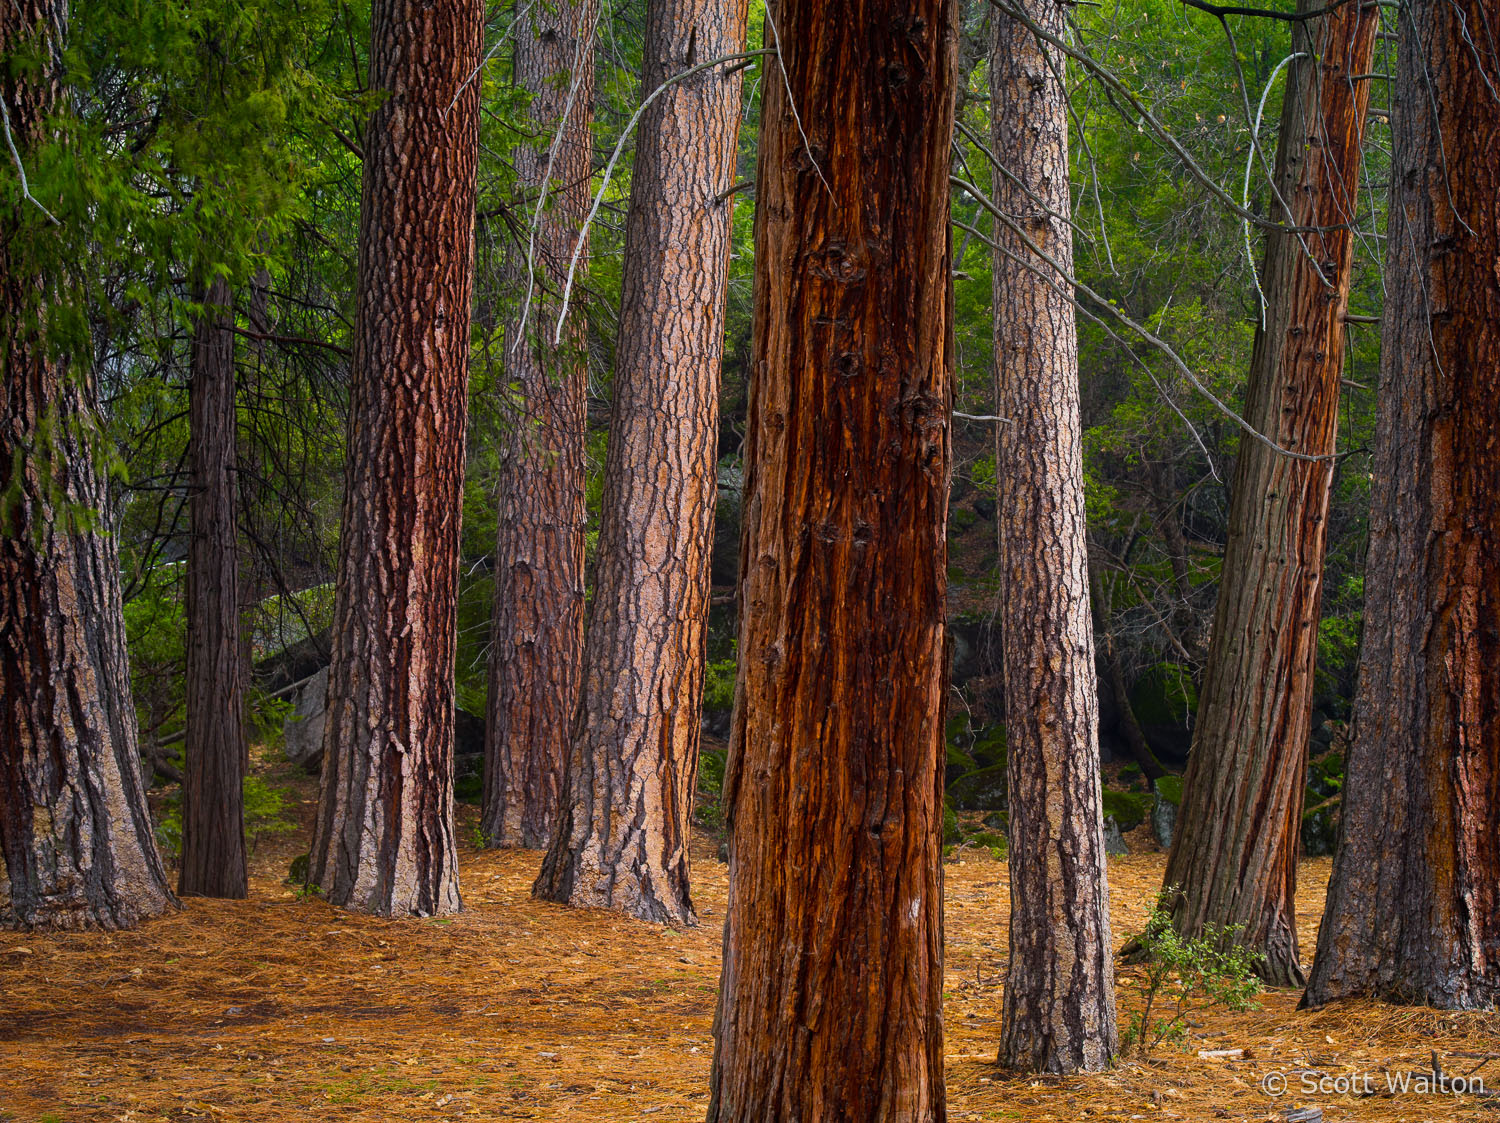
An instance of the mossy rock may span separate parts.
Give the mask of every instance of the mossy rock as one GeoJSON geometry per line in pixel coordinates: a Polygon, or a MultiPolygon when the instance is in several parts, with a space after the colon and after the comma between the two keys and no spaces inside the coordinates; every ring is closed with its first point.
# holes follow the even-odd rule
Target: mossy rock
{"type": "Polygon", "coordinates": [[[1183,793],[1183,782],[1180,776],[1170,774],[1157,779],[1154,784],[1155,791],[1166,802],[1175,807],[1180,807],[1183,793]]]}
{"type": "Polygon", "coordinates": [[[966,842],[973,845],[987,848],[998,849],[1003,852],[1008,846],[1008,841],[1005,835],[995,831],[979,831],[967,837],[966,842]]]}
{"type": "Polygon", "coordinates": [[[310,875],[310,854],[302,854],[293,859],[290,864],[288,876],[284,882],[289,885],[302,886],[307,885],[310,875]]]}
{"type": "Polygon", "coordinates": [[[1007,743],[1005,726],[1001,722],[975,731],[973,743],[969,750],[969,754],[973,759],[977,768],[1003,767],[1007,760],[1007,743]]]}
{"type": "Polygon", "coordinates": [[[961,840],[962,834],[956,813],[952,807],[945,806],[943,818],[943,841],[946,847],[955,844],[961,840]]]}
{"type": "Polygon", "coordinates": [[[1113,819],[1122,832],[1132,830],[1143,822],[1149,817],[1154,801],[1153,797],[1148,794],[1115,791],[1106,789],[1102,793],[1104,815],[1113,819]]]}
{"type": "Polygon", "coordinates": [[[952,807],[961,810],[1004,810],[1007,806],[1006,765],[1003,763],[980,768],[961,776],[948,786],[948,801],[952,807]]]}
{"type": "Polygon", "coordinates": [[[1306,806],[1311,807],[1315,804],[1340,793],[1343,787],[1345,764],[1343,753],[1338,751],[1330,751],[1316,758],[1310,762],[1308,774],[1308,797],[1306,806]]]}
{"type": "Polygon", "coordinates": [[[1341,799],[1335,796],[1308,807],[1302,815],[1300,835],[1304,854],[1310,857],[1322,857],[1333,855],[1337,840],[1341,799]]]}
{"type": "Polygon", "coordinates": [[[986,828],[1008,834],[1009,826],[1008,811],[992,811],[985,814],[980,823],[986,828]]]}
{"type": "Polygon", "coordinates": [[[963,749],[950,740],[946,747],[945,782],[951,783],[959,777],[974,770],[977,766],[972,757],[963,749]]]}
{"type": "Polygon", "coordinates": [[[454,795],[456,801],[471,805],[477,805],[482,801],[483,785],[482,774],[472,772],[455,778],[454,795]]]}

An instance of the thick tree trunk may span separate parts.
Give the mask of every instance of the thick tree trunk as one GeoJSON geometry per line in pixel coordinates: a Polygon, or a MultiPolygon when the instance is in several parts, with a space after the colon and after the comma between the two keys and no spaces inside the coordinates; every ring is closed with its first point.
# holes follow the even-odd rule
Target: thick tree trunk
{"type": "Polygon", "coordinates": [[[772,8],[785,67],[766,66],[758,186],[754,350],[748,415],[737,695],[724,802],[730,822],[730,887],[709,1116],[711,1123],[849,1119],[873,1123],[923,1123],[945,1119],[942,1049],[942,893],[941,852],[946,544],[952,346],[948,176],[956,69],[956,4],[951,0],[873,0],[854,11],[808,0],[783,0],[772,8]]]}
{"type": "Polygon", "coordinates": [[[233,315],[229,285],[220,277],[208,287],[192,344],[190,397],[190,529],[186,585],[187,636],[185,778],[182,808],[182,860],[178,891],[183,894],[244,899],[248,890],[243,820],[243,786],[246,752],[239,630],[235,459],[236,425],[233,315]]]}
{"type": "MultiPolygon", "coordinates": [[[[708,69],[671,87],[643,116],[634,165],[595,594],[585,651],[584,678],[561,821],[537,882],[536,895],[566,903],[616,908],[650,921],[696,923],[690,896],[688,848],[698,754],[715,492],[718,381],[722,359],[732,201],[725,195],[734,180],[741,101],[741,70],[708,69]]],[[[649,5],[643,98],[680,70],[745,49],[745,0],[657,0],[649,5]]]]}
{"type": "MultiPolygon", "coordinates": [[[[1264,956],[1257,970],[1273,985],[1302,984],[1294,904],[1327,523],[1334,462],[1294,460],[1253,441],[1242,440],[1232,490],[1228,540],[1193,745],[1164,885],[1181,889],[1173,904],[1175,925],[1184,935],[1202,934],[1205,925],[1240,927],[1235,939],[1264,956]]],[[[1252,356],[1245,414],[1251,424],[1287,449],[1318,456],[1331,455],[1335,446],[1362,139],[1370,80],[1350,80],[1369,71],[1379,22],[1377,6],[1355,0],[1314,21],[1293,24],[1294,48],[1311,56],[1291,64],[1278,144],[1275,183],[1295,225],[1323,227],[1322,234],[1270,235],[1261,285],[1268,302],[1252,356]]],[[[1323,7],[1321,0],[1301,0],[1302,11],[1323,7]]]]}
{"type": "Polygon", "coordinates": [[[518,314],[506,334],[506,380],[521,409],[501,458],[482,830],[490,846],[539,848],[548,844],[560,811],[583,649],[585,497],[586,351],[582,316],[571,317],[561,346],[550,344],[569,265],[590,201],[594,51],[597,0],[563,0],[552,5],[529,5],[518,26],[514,59],[516,81],[530,96],[531,138],[514,149],[518,188],[541,209],[534,228],[512,250],[507,270],[519,295],[530,292],[523,328],[518,314]]]}
{"type": "Polygon", "coordinates": [[[431,915],[459,908],[453,809],[454,673],[459,534],[462,509],[479,83],[473,77],[479,61],[485,10],[477,0],[376,0],[372,16],[371,88],[387,95],[366,129],[350,434],[320,799],[311,860],[312,879],[335,903],[382,915],[431,915]]]}
{"type": "MultiPolygon", "coordinates": [[[[1036,255],[1010,227],[997,222],[993,275],[997,410],[1011,422],[997,427],[998,526],[1010,818],[1010,972],[1005,992],[999,1062],[1011,1068],[1051,1072],[1095,1071],[1108,1066],[1118,1046],[1102,818],[1097,720],[1098,702],[1090,612],[1075,319],[1071,300],[1026,265],[1036,255]]],[[[1027,26],[993,11],[990,65],[993,149],[1011,175],[996,174],[996,204],[1048,255],[1071,271],[1066,97],[1062,58],[1049,59],[1027,26]]],[[[1030,17],[1056,34],[1065,34],[1065,8],[1055,0],[1026,0],[1030,17]]]]}
{"type": "MultiPolygon", "coordinates": [[[[38,209],[22,200],[0,208],[0,361],[5,388],[0,410],[0,671],[0,847],[7,879],[0,883],[0,923],[27,928],[122,928],[162,912],[174,904],[154,842],[144,796],[126,654],[116,546],[109,517],[92,380],[83,371],[71,370],[45,339],[57,272],[41,264],[53,239],[38,209]]],[[[17,79],[0,65],[0,93],[8,109],[12,135],[23,160],[46,140],[46,119],[61,103],[61,54],[69,10],[62,0],[23,0],[0,5],[0,59],[22,51],[39,53],[43,68],[17,79]]]]}
{"type": "Polygon", "coordinates": [[[1500,447],[1495,443],[1494,408],[1500,397],[1500,165],[1495,152],[1500,130],[1500,50],[1493,35],[1496,10],[1491,0],[1415,0],[1402,14],[1394,95],[1395,138],[1382,355],[1361,671],[1344,792],[1343,827],[1306,1003],[1360,995],[1445,1008],[1486,1008],[1500,1002],[1500,630],[1500,537],[1500,447]]]}

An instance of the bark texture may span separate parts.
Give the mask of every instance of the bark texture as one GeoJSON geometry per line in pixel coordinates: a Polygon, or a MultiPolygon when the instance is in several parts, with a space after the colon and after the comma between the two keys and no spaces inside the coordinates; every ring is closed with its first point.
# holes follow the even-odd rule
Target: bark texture
{"type": "Polygon", "coordinates": [[[590,203],[594,50],[597,0],[528,5],[517,29],[514,56],[515,81],[530,95],[531,136],[513,151],[519,190],[541,208],[533,227],[513,250],[508,270],[520,295],[530,291],[530,300],[506,333],[506,381],[521,410],[501,458],[482,829],[490,846],[540,848],[548,844],[559,814],[582,658],[584,599],[586,353],[582,316],[569,319],[562,344],[552,345],[552,334],[571,257],[590,203]]]}
{"type": "Polygon", "coordinates": [[[377,0],[373,8],[370,87],[387,95],[366,129],[350,430],[320,799],[311,859],[312,879],[334,903],[382,915],[431,915],[459,908],[453,812],[454,669],[459,538],[463,487],[479,85],[470,79],[479,63],[485,10],[479,0],[377,0]]]}
{"type": "MultiPolygon", "coordinates": [[[[0,923],[25,928],[124,928],[174,906],[154,841],[143,792],[119,587],[119,568],[101,465],[94,383],[83,370],[70,370],[46,340],[49,313],[56,300],[55,271],[38,264],[52,238],[33,204],[17,199],[0,205],[0,360],[4,389],[0,409],[0,718],[0,848],[6,873],[0,884],[0,923]]],[[[23,160],[47,140],[46,120],[62,103],[61,58],[69,11],[61,0],[11,0],[0,7],[0,59],[20,50],[39,53],[44,65],[17,80],[0,66],[0,95],[8,106],[12,135],[23,160]]]]}
{"type": "Polygon", "coordinates": [[[711,1123],[789,1120],[939,1121],[945,1118],[942,1048],[942,800],[946,539],[952,361],[948,174],[956,74],[956,4],[949,0],[872,0],[853,10],[808,0],[783,0],[772,8],[786,69],[767,64],[757,197],[754,353],[749,391],[737,694],[724,800],[730,822],[730,887],[709,1113],[711,1123]]]}
{"type": "Polygon", "coordinates": [[[1500,999],[1500,630],[1500,536],[1500,453],[1494,426],[1494,405],[1500,398],[1500,52],[1495,35],[1496,7],[1487,0],[1417,0],[1402,10],[1394,98],[1395,146],[1365,609],[1366,626],[1344,796],[1343,827],[1306,1003],[1360,995],[1445,1008],[1492,1008],[1500,999]]]}
{"type": "Polygon", "coordinates": [[[204,310],[192,340],[190,397],[190,529],[186,581],[187,638],[185,776],[182,809],[182,859],[178,890],[180,894],[242,899],[248,889],[243,819],[243,780],[247,760],[239,628],[235,455],[236,415],[233,318],[229,285],[220,277],[209,286],[203,297],[204,310]]]}
{"type": "MultiPolygon", "coordinates": [[[[997,426],[998,527],[1010,821],[1010,970],[1005,992],[998,1063],[1026,1071],[1067,1072],[1102,1070],[1118,1047],[1101,801],[1097,685],[1090,609],[1075,320],[1071,300],[1027,265],[1049,269],[1008,225],[997,222],[993,277],[997,411],[1011,422],[997,426]]],[[[1066,93],[1061,83],[1062,59],[1049,59],[1029,28],[998,11],[993,11],[990,65],[993,150],[1011,174],[996,175],[996,204],[1049,256],[1071,272],[1066,93]]],[[[1055,0],[1025,0],[1030,17],[1056,35],[1065,35],[1066,9],[1055,0]]]]}
{"type": "MultiPolygon", "coordinates": [[[[561,821],[537,882],[536,895],[577,905],[611,907],[654,922],[696,923],[689,887],[689,836],[698,757],[714,512],[718,381],[722,358],[732,200],[725,195],[734,180],[743,73],[716,66],[677,83],[643,114],[633,173],[595,593],[585,650],[584,678],[561,821]]],[[[670,77],[701,62],[744,51],[746,0],[657,0],[649,5],[642,97],[670,77]]]]}
{"type": "MultiPolygon", "coordinates": [[[[1228,535],[1210,647],[1181,807],[1164,883],[1181,889],[1173,904],[1174,923],[1184,935],[1197,936],[1209,925],[1240,928],[1236,940],[1263,956],[1257,971],[1274,986],[1303,984],[1294,907],[1327,525],[1334,462],[1294,460],[1251,440],[1242,440],[1232,487],[1228,535]]],[[[1335,450],[1363,131],[1371,81],[1352,78],[1369,73],[1379,24],[1379,7],[1357,1],[1337,6],[1321,19],[1293,24],[1293,49],[1310,56],[1290,64],[1275,169],[1276,189],[1290,210],[1276,216],[1323,233],[1270,235],[1260,282],[1267,301],[1252,355],[1244,416],[1255,428],[1291,451],[1324,457],[1335,450]]],[[[1302,12],[1324,7],[1320,0],[1300,0],[1302,12]]]]}

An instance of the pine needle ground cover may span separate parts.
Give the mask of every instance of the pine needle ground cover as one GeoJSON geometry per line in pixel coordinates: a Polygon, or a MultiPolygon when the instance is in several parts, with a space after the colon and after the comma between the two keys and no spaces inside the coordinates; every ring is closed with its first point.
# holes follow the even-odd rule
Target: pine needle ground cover
{"type": "MultiPolygon", "coordinates": [[[[540,853],[463,851],[464,913],[450,919],[393,921],[351,915],[295,894],[280,879],[307,832],[263,839],[254,858],[250,901],[189,900],[178,913],[126,933],[54,936],[0,933],[0,989],[8,1015],[0,1025],[0,1119],[76,1123],[204,1119],[273,1123],[307,1120],[702,1120],[706,1102],[727,876],[708,835],[696,839],[693,868],[700,927],[684,931],[530,900],[540,853]]],[[[1185,1039],[1095,1077],[1008,1077],[993,1066],[1007,957],[1008,867],[989,852],[963,850],[946,867],[946,1051],[950,1120],[1280,1120],[1289,1106],[1319,1106],[1328,1121],[1500,1120],[1500,1098],[1471,1095],[1389,1095],[1377,1074],[1377,1095],[1300,1095],[1303,1071],[1329,1076],[1430,1071],[1434,1054],[1449,1076],[1475,1072],[1500,1090],[1500,1017],[1360,1004],[1299,1013],[1294,991],[1267,991],[1253,1011],[1195,1016],[1185,1039]],[[1269,1071],[1287,1073],[1288,1095],[1268,1098],[1257,1085],[1269,1071]],[[1241,1057],[1200,1057],[1198,1053],[1240,1049],[1241,1057]]],[[[1164,855],[1138,852],[1109,864],[1115,943],[1142,927],[1162,877],[1164,855]]],[[[1299,903],[1304,952],[1309,954],[1330,863],[1307,862],[1299,903]]],[[[1139,968],[1124,967],[1118,981],[1122,1022],[1138,1005],[1139,968]]]]}

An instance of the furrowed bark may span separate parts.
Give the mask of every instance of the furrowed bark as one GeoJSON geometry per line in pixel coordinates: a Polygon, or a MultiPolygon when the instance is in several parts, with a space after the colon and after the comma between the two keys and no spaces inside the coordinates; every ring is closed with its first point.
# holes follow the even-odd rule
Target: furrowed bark
{"type": "Polygon", "coordinates": [[[387,94],[366,129],[349,445],[320,798],[311,859],[311,877],[333,903],[381,915],[430,915],[459,909],[453,803],[454,671],[459,538],[463,487],[479,82],[470,80],[479,63],[485,11],[477,0],[376,0],[373,10],[370,87],[387,94]]]}
{"type": "MultiPolygon", "coordinates": [[[[34,204],[20,200],[0,208],[0,360],[4,389],[0,409],[0,849],[7,879],[0,883],[0,924],[31,929],[125,928],[175,906],[156,850],[143,790],[125,643],[116,542],[112,533],[93,380],[85,370],[71,369],[47,339],[49,315],[59,299],[54,271],[39,264],[51,235],[34,204]]],[[[0,7],[0,59],[21,51],[38,51],[44,65],[18,79],[0,66],[0,94],[8,108],[12,135],[23,160],[48,140],[46,120],[63,102],[61,59],[69,12],[62,0],[19,0],[0,7]]]]}
{"type": "Polygon", "coordinates": [[[1393,93],[1395,146],[1369,549],[1366,574],[1365,635],[1344,791],[1343,827],[1305,1005],[1358,995],[1450,1009],[1491,1008],[1500,1000],[1500,631],[1500,537],[1500,453],[1494,430],[1494,404],[1500,400],[1500,100],[1494,5],[1483,0],[1416,0],[1401,12],[1397,73],[1393,93]]]}
{"type": "Polygon", "coordinates": [[[220,277],[208,286],[192,344],[190,398],[190,529],[186,581],[187,631],[185,777],[182,807],[182,859],[178,890],[179,894],[229,898],[247,897],[248,879],[243,819],[243,782],[247,757],[239,637],[239,586],[235,489],[236,412],[233,319],[229,285],[220,277]]]}
{"type": "MultiPolygon", "coordinates": [[[[576,905],[609,907],[658,922],[696,923],[689,887],[689,835],[698,756],[715,495],[718,379],[722,360],[732,202],[724,193],[733,184],[741,103],[741,72],[712,68],[677,83],[643,114],[633,175],[595,593],[585,650],[584,679],[560,824],[536,884],[536,895],[576,905]]],[[[744,51],[746,16],[745,0],[664,0],[649,5],[642,97],[698,62],[744,51]]]]}
{"type": "Polygon", "coordinates": [[[511,252],[507,270],[518,295],[532,289],[524,330],[518,313],[506,332],[506,380],[521,409],[501,457],[482,829],[491,847],[546,847],[560,811],[583,649],[584,586],[586,357],[583,318],[575,315],[566,326],[563,344],[552,346],[552,332],[570,259],[590,203],[596,0],[529,5],[518,29],[513,63],[516,81],[530,96],[531,137],[514,150],[518,189],[528,198],[547,193],[532,237],[522,237],[511,252]],[[526,277],[528,242],[533,260],[531,278],[526,277]]]}
{"type": "MultiPolygon", "coordinates": [[[[1242,440],[1231,493],[1229,529],[1211,642],[1180,813],[1163,884],[1181,889],[1173,903],[1174,924],[1184,936],[1202,935],[1206,925],[1239,929],[1233,939],[1263,956],[1256,970],[1273,986],[1303,984],[1294,906],[1327,525],[1334,463],[1289,459],[1255,441],[1242,440]]],[[[1326,456],[1335,449],[1364,121],[1372,82],[1351,77],[1370,72],[1379,21],[1379,7],[1355,0],[1314,21],[1293,23],[1293,48],[1310,56],[1290,65],[1275,170],[1277,190],[1290,208],[1290,222],[1323,230],[1302,236],[1270,233],[1260,285],[1268,301],[1252,354],[1245,417],[1285,449],[1326,456]]],[[[1323,7],[1321,0],[1300,0],[1303,12],[1323,7]]]]}
{"type": "MultiPolygon", "coordinates": [[[[1076,330],[1072,302],[1023,264],[1032,252],[1006,224],[997,222],[993,277],[997,412],[1011,421],[996,427],[999,546],[1010,826],[1010,970],[1005,992],[998,1063],[1020,1070],[1054,1072],[1096,1071],[1108,1066],[1118,1047],[1101,802],[1097,688],[1089,597],[1076,330]]],[[[1066,92],[1046,54],[1028,27],[993,10],[990,64],[993,150],[1012,175],[996,174],[996,204],[1065,269],[1072,269],[1066,92]]],[[[1055,0],[1026,0],[1031,18],[1059,36],[1065,33],[1065,8],[1055,0]]]]}
{"type": "Polygon", "coordinates": [[[754,354],[749,395],[736,706],[723,800],[730,821],[730,890],[708,1120],[712,1122],[786,1120],[937,1121],[945,1118],[942,1049],[942,888],[941,859],[946,541],[952,363],[948,173],[956,76],[956,5],[950,0],[875,0],[851,10],[805,0],[783,0],[772,8],[786,73],[771,61],[765,77],[757,200],[754,354]]]}

